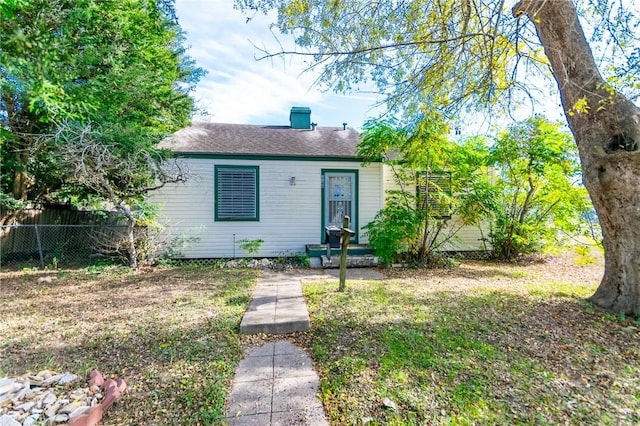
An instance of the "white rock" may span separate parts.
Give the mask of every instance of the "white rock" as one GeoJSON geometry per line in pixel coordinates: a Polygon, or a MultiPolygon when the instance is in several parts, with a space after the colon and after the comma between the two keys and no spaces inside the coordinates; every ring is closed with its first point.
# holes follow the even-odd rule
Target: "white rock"
{"type": "Polygon", "coordinates": [[[91,407],[95,406],[99,404],[103,396],[102,394],[98,393],[92,399],[90,405],[91,407]]]}
{"type": "Polygon", "coordinates": [[[44,380],[44,384],[49,385],[51,385],[58,382],[63,376],[63,374],[56,374],[49,377],[44,380]]]}
{"type": "Polygon", "coordinates": [[[15,379],[9,378],[5,378],[1,380],[0,381],[0,395],[2,395],[13,391],[14,387],[15,379]]]}
{"type": "Polygon", "coordinates": [[[7,412],[3,415],[13,418],[13,419],[18,421],[20,416],[21,412],[15,411],[16,410],[12,410],[7,412]]]}
{"type": "Polygon", "coordinates": [[[397,410],[397,406],[396,405],[393,401],[388,398],[385,397],[382,402],[382,403],[384,407],[395,411],[397,410]]]}
{"type": "Polygon", "coordinates": [[[69,420],[69,416],[66,414],[57,414],[53,419],[55,423],[64,423],[68,421],[69,420]]]}
{"type": "Polygon", "coordinates": [[[31,401],[29,401],[27,402],[15,407],[16,410],[24,412],[31,410],[35,405],[35,402],[31,401]]]}
{"type": "Polygon", "coordinates": [[[28,376],[28,377],[32,385],[39,385],[43,383],[44,382],[44,378],[40,376],[35,375],[33,375],[28,376]]]}
{"type": "Polygon", "coordinates": [[[85,405],[85,406],[78,407],[77,409],[70,413],[69,414],[69,418],[72,419],[81,415],[89,411],[90,407],[85,405]]]}
{"type": "Polygon", "coordinates": [[[25,387],[24,384],[15,381],[15,380],[11,380],[13,381],[7,383],[0,387],[0,395],[2,395],[16,392],[25,387]]]}
{"type": "Polygon", "coordinates": [[[7,415],[4,415],[0,416],[0,426],[21,426],[20,423],[15,420],[11,417],[7,415]]]}
{"type": "Polygon", "coordinates": [[[22,400],[26,397],[28,393],[32,393],[31,392],[29,388],[23,388],[14,393],[12,398],[15,404],[16,403],[22,400]]]}
{"type": "Polygon", "coordinates": [[[86,397],[88,390],[89,389],[83,388],[79,389],[77,389],[72,391],[69,395],[72,400],[82,399],[86,397]]]}
{"type": "Polygon", "coordinates": [[[69,414],[82,407],[86,407],[86,404],[83,402],[74,402],[66,405],[62,407],[59,411],[59,413],[69,414]]]}
{"type": "Polygon", "coordinates": [[[39,419],[39,414],[31,414],[23,421],[22,426],[35,426],[37,423],[39,419]]]}
{"type": "Polygon", "coordinates": [[[61,385],[65,385],[78,379],[78,376],[74,374],[70,373],[66,373],[62,375],[58,381],[59,384],[61,385]]]}
{"type": "Polygon", "coordinates": [[[44,397],[43,402],[44,406],[53,404],[56,400],[57,399],[56,395],[51,392],[47,392],[44,397]]]}
{"type": "Polygon", "coordinates": [[[56,402],[56,403],[53,404],[45,407],[45,416],[49,418],[54,418],[57,412],[60,407],[60,404],[56,402]]]}

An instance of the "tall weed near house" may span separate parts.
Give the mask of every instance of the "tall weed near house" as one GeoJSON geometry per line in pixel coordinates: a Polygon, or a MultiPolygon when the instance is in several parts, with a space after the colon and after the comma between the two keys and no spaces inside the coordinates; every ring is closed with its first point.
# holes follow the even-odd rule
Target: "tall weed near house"
{"type": "Polygon", "coordinates": [[[254,240],[246,239],[242,239],[238,241],[239,247],[245,251],[250,254],[257,254],[260,250],[260,248],[265,241],[261,239],[252,239],[254,240]]]}

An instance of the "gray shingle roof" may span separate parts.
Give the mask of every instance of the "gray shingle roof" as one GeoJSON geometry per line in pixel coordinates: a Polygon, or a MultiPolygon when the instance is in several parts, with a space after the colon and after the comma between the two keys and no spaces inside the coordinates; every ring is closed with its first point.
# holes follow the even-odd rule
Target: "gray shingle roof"
{"type": "Polygon", "coordinates": [[[356,146],[360,141],[359,133],[350,127],[345,130],[340,127],[318,127],[314,130],[300,129],[293,129],[288,126],[270,126],[196,122],[190,126],[182,129],[160,143],[159,147],[172,150],[177,153],[190,154],[258,155],[277,156],[324,157],[356,158],[356,146]]]}

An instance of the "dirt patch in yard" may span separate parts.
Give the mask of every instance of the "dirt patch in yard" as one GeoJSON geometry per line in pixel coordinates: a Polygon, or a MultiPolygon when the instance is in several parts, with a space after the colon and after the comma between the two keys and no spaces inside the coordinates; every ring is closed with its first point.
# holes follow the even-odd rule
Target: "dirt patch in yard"
{"type": "Polygon", "coordinates": [[[575,283],[583,286],[597,286],[602,278],[604,270],[604,259],[602,253],[596,249],[587,257],[569,251],[554,255],[543,255],[528,257],[519,262],[480,261],[468,260],[463,260],[458,267],[431,269],[419,268],[415,269],[407,268],[386,268],[381,271],[388,279],[401,279],[430,284],[433,290],[451,290],[464,291],[479,286],[490,289],[504,289],[515,290],[544,282],[551,286],[554,282],[575,283]]]}

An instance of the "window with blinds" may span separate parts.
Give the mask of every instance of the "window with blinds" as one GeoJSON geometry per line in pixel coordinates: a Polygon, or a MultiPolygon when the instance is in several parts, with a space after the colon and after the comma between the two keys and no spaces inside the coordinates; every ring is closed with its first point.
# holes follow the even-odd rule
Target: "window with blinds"
{"type": "Polygon", "coordinates": [[[258,176],[259,170],[257,166],[215,166],[215,220],[220,221],[259,221],[259,216],[258,208],[259,204],[258,176]]]}
{"type": "Polygon", "coordinates": [[[452,190],[451,173],[447,172],[437,173],[422,172],[417,175],[417,197],[418,209],[425,210],[433,217],[445,219],[451,218],[451,214],[452,210],[451,203],[452,190]]]}

